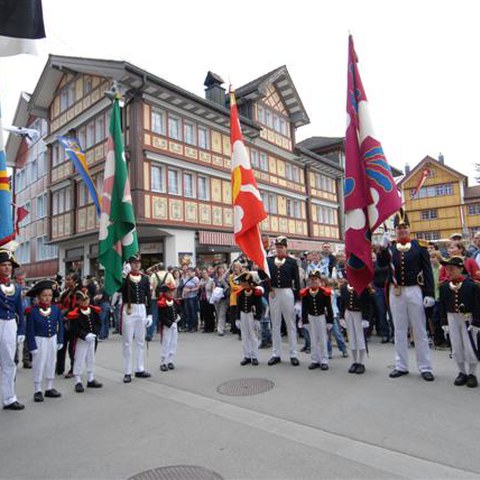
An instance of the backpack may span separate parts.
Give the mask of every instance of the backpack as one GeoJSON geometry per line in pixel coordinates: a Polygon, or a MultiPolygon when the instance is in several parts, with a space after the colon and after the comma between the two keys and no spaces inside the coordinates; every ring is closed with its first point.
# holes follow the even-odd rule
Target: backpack
{"type": "Polygon", "coordinates": [[[159,297],[160,293],[160,289],[164,284],[166,279],[169,272],[167,271],[164,276],[161,282],[157,272],[155,272],[155,275],[157,279],[157,285],[155,289],[155,294],[157,298],[159,297]]]}

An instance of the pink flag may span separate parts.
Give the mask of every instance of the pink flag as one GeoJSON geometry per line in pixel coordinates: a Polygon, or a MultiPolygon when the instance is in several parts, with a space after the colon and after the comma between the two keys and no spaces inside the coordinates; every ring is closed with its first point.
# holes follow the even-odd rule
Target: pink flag
{"type": "Polygon", "coordinates": [[[370,119],[366,94],[358,70],[358,59],[355,52],[352,35],[349,40],[347,100],[347,122],[345,156],[345,183],[344,187],[345,205],[345,242],[347,258],[347,273],[349,282],[359,294],[366,288],[373,278],[373,265],[371,257],[371,237],[374,230],[401,207],[401,199],[380,143],[375,137],[370,119]]]}

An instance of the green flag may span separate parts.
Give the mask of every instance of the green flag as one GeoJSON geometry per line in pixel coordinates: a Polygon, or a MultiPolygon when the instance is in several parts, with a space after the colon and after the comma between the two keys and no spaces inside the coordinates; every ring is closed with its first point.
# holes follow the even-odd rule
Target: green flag
{"type": "Polygon", "coordinates": [[[100,219],[99,244],[99,261],[105,269],[105,278],[104,287],[107,294],[113,294],[122,286],[122,275],[123,263],[139,251],[138,238],[128,176],[128,172],[124,152],[120,116],[120,109],[118,98],[114,98],[109,130],[102,196],[102,209],[100,219]]]}

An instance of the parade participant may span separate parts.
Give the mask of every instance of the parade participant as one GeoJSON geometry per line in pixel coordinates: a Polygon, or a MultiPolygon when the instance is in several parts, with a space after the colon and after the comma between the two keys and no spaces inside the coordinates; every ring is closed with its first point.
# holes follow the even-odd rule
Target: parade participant
{"type": "Polygon", "coordinates": [[[58,284],[52,280],[43,280],[36,283],[26,294],[30,298],[37,297],[37,304],[25,310],[26,318],[26,338],[28,349],[32,355],[34,390],[34,402],[44,402],[44,397],[51,398],[61,397],[61,393],[53,388],[53,384],[58,351],[63,347],[63,338],[64,334],[63,323],[63,316],[60,310],[56,305],[52,305],[54,291],[58,290],[58,284]],[[42,393],[42,382],[44,375],[46,380],[45,394],[42,393]]]}
{"type": "Polygon", "coordinates": [[[140,378],[148,378],[152,375],[144,370],[144,350],[146,329],[152,324],[151,305],[151,291],[149,277],[140,272],[141,264],[141,259],[139,254],[132,256],[129,260],[129,267],[122,286],[122,300],[123,304],[122,319],[123,353],[124,383],[130,383],[132,379],[132,346],[133,340],[135,337],[136,349],[135,372],[135,377],[140,378]]]}
{"type": "Polygon", "coordinates": [[[294,366],[299,366],[299,361],[297,355],[297,338],[295,318],[295,299],[300,289],[299,271],[297,262],[294,258],[287,255],[288,242],[286,237],[280,236],[275,239],[276,257],[267,257],[271,280],[270,303],[270,310],[272,325],[272,356],[268,362],[270,366],[281,362],[281,331],[282,315],[286,323],[289,342],[290,363],[294,366]]]}
{"type": "Polygon", "coordinates": [[[328,364],[329,360],[327,344],[327,323],[333,324],[333,314],[331,300],[331,290],[321,286],[321,275],[320,270],[312,270],[309,275],[309,286],[299,292],[302,300],[302,322],[309,329],[311,354],[312,363],[307,367],[311,370],[319,368],[324,371],[329,369],[328,364]]]}
{"type": "Polygon", "coordinates": [[[63,315],[64,321],[64,337],[63,348],[57,352],[57,358],[56,373],[59,375],[63,375],[65,371],[66,354],[68,350],[70,362],[70,368],[64,378],[73,378],[73,373],[75,350],[75,338],[73,332],[74,325],[71,323],[75,320],[68,320],[67,314],[76,307],[76,293],[81,287],[81,280],[78,274],[74,272],[71,272],[66,275],[65,282],[65,289],[61,294],[59,300],[59,306],[63,315]]]}
{"type": "Polygon", "coordinates": [[[261,321],[263,310],[262,297],[264,288],[258,287],[252,272],[246,271],[239,275],[236,279],[242,289],[237,292],[237,319],[239,319],[244,358],[239,364],[243,366],[251,363],[254,367],[258,365],[258,350],[259,342],[257,334],[257,322],[261,321]]]}
{"type": "Polygon", "coordinates": [[[394,370],[389,374],[392,379],[408,374],[408,326],[412,328],[415,340],[415,347],[417,364],[422,378],[426,381],[434,381],[431,363],[431,357],[426,329],[426,322],[425,309],[434,305],[434,285],[432,271],[426,241],[412,239],[410,235],[410,226],[407,214],[401,209],[395,216],[394,223],[397,239],[389,248],[387,244],[387,237],[384,237],[382,246],[377,255],[377,261],[380,266],[389,265],[389,299],[395,332],[394,331],[396,357],[394,370]]]}
{"type": "MultiPolygon", "coordinates": [[[[464,269],[466,273],[470,276],[472,280],[476,281],[480,281],[480,268],[475,260],[471,258],[466,257],[466,248],[463,242],[456,240],[451,240],[447,245],[447,249],[448,257],[463,257],[464,261],[464,269]]],[[[445,266],[441,266],[439,274],[439,282],[442,283],[447,281],[448,277],[445,266]]]]}
{"type": "Polygon", "coordinates": [[[478,344],[472,335],[471,325],[476,327],[480,326],[480,288],[472,279],[463,275],[464,261],[462,257],[456,256],[440,262],[446,269],[449,280],[440,286],[439,301],[440,318],[443,325],[447,325],[451,343],[453,358],[457,365],[459,372],[454,382],[456,386],[466,385],[471,388],[477,387],[478,383],[476,376],[476,372],[478,361],[478,344]]]}
{"type": "Polygon", "coordinates": [[[69,319],[74,321],[74,328],[73,333],[76,340],[76,347],[74,368],[73,372],[75,377],[75,392],[80,393],[84,392],[82,377],[84,366],[86,363],[87,377],[87,388],[101,388],[103,385],[94,378],[95,356],[95,345],[101,328],[100,307],[90,305],[90,296],[87,289],[83,289],[76,292],[77,307],[67,315],[69,319]]]}
{"type": "Polygon", "coordinates": [[[175,283],[173,276],[169,271],[164,269],[164,264],[161,262],[152,267],[146,272],[150,274],[150,281],[152,292],[151,306],[152,318],[152,324],[147,330],[146,340],[151,342],[158,326],[158,311],[156,303],[160,296],[160,289],[163,285],[175,283]]]}
{"type": "Polygon", "coordinates": [[[366,352],[365,321],[368,328],[368,321],[370,317],[371,300],[369,290],[365,289],[360,296],[352,286],[345,282],[340,289],[340,296],[337,303],[338,305],[340,318],[345,320],[348,334],[348,341],[351,352],[352,352],[353,362],[348,371],[353,374],[363,374],[365,371],[364,361],[366,352]]]}
{"type": "Polygon", "coordinates": [[[24,409],[24,405],[18,402],[15,392],[15,387],[16,365],[14,359],[16,347],[18,342],[19,351],[22,351],[25,338],[25,329],[24,314],[21,293],[21,289],[11,281],[12,270],[19,267],[14,257],[13,252],[5,248],[0,248],[0,369],[2,373],[2,386],[3,408],[10,410],[20,410],[24,409]],[[17,328],[16,316],[18,316],[18,326],[17,328]]]}
{"type": "Polygon", "coordinates": [[[175,368],[173,361],[174,356],[176,353],[178,342],[178,329],[177,322],[180,317],[180,300],[173,298],[177,288],[175,283],[168,283],[163,285],[159,289],[159,295],[157,303],[159,323],[161,343],[161,355],[160,370],[165,372],[175,368]]]}
{"type": "MultiPolygon", "coordinates": [[[[23,307],[24,311],[31,305],[31,300],[26,294],[29,289],[26,284],[26,272],[22,270],[17,270],[14,277],[15,283],[19,286],[21,290],[23,307]]],[[[16,360],[16,364],[18,364],[20,355],[22,358],[23,368],[28,369],[32,369],[32,361],[30,352],[28,350],[27,342],[23,342],[23,349],[20,353],[17,348],[16,360]]],[[[55,301],[55,299],[52,300],[55,301]]]]}

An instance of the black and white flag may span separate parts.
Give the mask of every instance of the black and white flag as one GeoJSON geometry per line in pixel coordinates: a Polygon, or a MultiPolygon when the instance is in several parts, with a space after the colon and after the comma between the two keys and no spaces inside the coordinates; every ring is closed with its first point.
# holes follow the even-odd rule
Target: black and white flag
{"type": "Polygon", "coordinates": [[[45,33],[41,0],[0,0],[0,56],[11,56],[23,53],[32,54],[37,54],[37,46],[40,39],[45,38],[45,33]]]}

